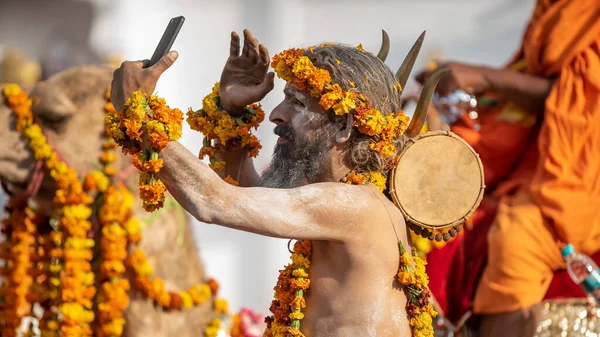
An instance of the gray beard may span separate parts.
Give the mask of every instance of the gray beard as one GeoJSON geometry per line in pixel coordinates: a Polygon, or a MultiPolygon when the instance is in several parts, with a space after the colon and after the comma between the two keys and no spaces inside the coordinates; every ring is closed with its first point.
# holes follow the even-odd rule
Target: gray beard
{"type": "Polygon", "coordinates": [[[271,163],[261,176],[260,186],[270,188],[278,188],[282,189],[293,188],[312,183],[315,183],[318,177],[327,174],[330,170],[328,150],[333,146],[331,139],[316,139],[312,141],[305,140],[301,141],[296,138],[293,142],[276,145],[271,163]]]}

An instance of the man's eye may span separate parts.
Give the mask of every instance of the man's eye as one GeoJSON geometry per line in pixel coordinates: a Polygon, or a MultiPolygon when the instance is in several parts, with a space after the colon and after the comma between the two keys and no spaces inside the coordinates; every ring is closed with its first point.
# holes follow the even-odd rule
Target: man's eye
{"type": "Polygon", "coordinates": [[[305,104],[301,101],[297,99],[294,99],[293,103],[296,105],[301,107],[305,107],[305,104]]]}
{"type": "Polygon", "coordinates": [[[71,116],[65,115],[43,114],[39,114],[38,117],[41,123],[47,126],[56,130],[58,130],[66,126],[67,123],[70,117],[71,116]]]}

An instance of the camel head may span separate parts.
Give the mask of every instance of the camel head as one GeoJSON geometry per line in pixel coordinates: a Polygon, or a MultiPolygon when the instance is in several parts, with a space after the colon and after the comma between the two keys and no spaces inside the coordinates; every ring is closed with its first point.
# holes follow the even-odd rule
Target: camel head
{"type": "MultiPolygon", "coordinates": [[[[32,110],[35,120],[43,129],[50,144],[61,157],[82,176],[98,168],[98,161],[104,139],[104,107],[106,103],[106,93],[112,77],[112,71],[108,68],[89,66],[67,70],[33,86],[29,92],[33,102],[32,110]]],[[[34,173],[36,164],[25,138],[15,128],[15,117],[3,100],[0,106],[0,144],[4,145],[0,149],[0,181],[9,186],[9,190],[16,193],[23,192],[34,173]]],[[[53,183],[47,174],[43,181],[37,198],[51,200],[54,190],[53,183]]]]}

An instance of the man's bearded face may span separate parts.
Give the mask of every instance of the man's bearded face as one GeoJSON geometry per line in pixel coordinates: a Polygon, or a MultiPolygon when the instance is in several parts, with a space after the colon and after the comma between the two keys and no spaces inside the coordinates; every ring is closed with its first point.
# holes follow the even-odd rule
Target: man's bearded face
{"type": "Polygon", "coordinates": [[[272,113],[270,119],[277,124],[273,132],[280,137],[275,147],[272,162],[261,177],[261,186],[273,188],[291,188],[317,182],[318,178],[327,174],[331,171],[329,153],[335,143],[335,127],[316,100],[302,92],[288,88],[284,91],[286,98],[272,113]]]}

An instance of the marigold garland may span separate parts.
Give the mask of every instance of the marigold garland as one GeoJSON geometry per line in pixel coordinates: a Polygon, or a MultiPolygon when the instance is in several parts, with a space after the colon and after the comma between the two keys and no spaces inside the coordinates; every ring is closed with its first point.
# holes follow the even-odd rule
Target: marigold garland
{"type": "Polygon", "coordinates": [[[2,242],[0,256],[5,262],[1,272],[4,282],[0,291],[0,324],[2,336],[13,337],[17,335],[16,330],[21,327],[22,318],[30,314],[31,310],[31,287],[33,283],[32,268],[32,256],[35,252],[37,227],[36,214],[33,210],[24,205],[20,205],[12,198],[8,203],[6,209],[9,216],[2,222],[2,231],[8,241],[2,242]]]}
{"type": "MultiPolygon", "coordinates": [[[[0,258],[5,259],[10,256],[19,262],[19,266],[9,261],[2,271],[7,280],[19,280],[16,289],[0,287],[0,319],[2,323],[2,335],[15,336],[23,316],[29,314],[32,302],[39,302],[44,311],[39,323],[41,337],[92,336],[91,324],[95,319],[94,336],[106,336],[117,337],[122,334],[124,323],[123,312],[128,304],[129,281],[123,277],[128,246],[141,242],[140,222],[132,216],[133,196],[122,184],[115,182],[116,169],[114,165],[116,143],[109,139],[103,144],[103,151],[100,158],[103,168],[87,175],[81,183],[75,171],[62,161],[48,144],[39,126],[34,123],[31,111],[31,100],[17,85],[7,85],[2,92],[17,118],[18,130],[25,134],[36,159],[43,160],[52,177],[56,180],[58,188],[53,201],[61,208],[59,220],[43,225],[32,210],[25,208],[12,208],[8,221],[10,226],[4,225],[3,230],[9,234],[9,241],[2,244],[0,251],[0,258]],[[87,237],[92,229],[89,219],[92,215],[92,193],[96,193],[96,200],[101,200],[98,210],[101,260],[99,271],[101,288],[96,297],[95,276],[90,264],[93,254],[94,240],[87,237]],[[35,232],[39,228],[50,230],[35,237],[35,232]],[[98,318],[92,310],[94,298],[97,304],[98,318]],[[20,240],[15,246],[16,238],[20,240]]],[[[179,297],[181,307],[190,308],[211,298],[218,291],[218,284],[212,279],[205,285],[197,285],[182,293],[168,293],[171,307],[178,307],[176,303],[179,297]]],[[[220,316],[214,319],[206,329],[205,336],[215,336],[228,309],[227,301],[215,298],[213,302],[214,309],[220,316]]],[[[164,102],[151,97],[148,104],[159,115],[165,111],[164,102]]],[[[107,102],[105,109],[110,121],[116,114],[107,92],[107,102]]],[[[168,125],[164,128],[169,135],[177,134],[177,129],[168,125]]],[[[161,279],[152,278],[153,285],[164,283],[161,279]]],[[[165,300],[164,293],[156,297],[165,300]]]]}
{"type": "Polygon", "coordinates": [[[23,132],[28,140],[36,160],[42,160],[51,176],[56,182],[58,187],[53,201],[59,208],[59,220],[56,226],[62,236],[59,241],[65,244],[57,259],[63,263],[60,269],[60,305],[58,309],[62,316],[60,323],[60,331],[63,336],[92,336],[90,324],[94,319],[94,314],[92,310],[92,299],[95,295],[94,278],[90,263],[93,253],[94,240],[87,238],[88,232],[91,228],[91,224],[88,220],[91,214],[90,206],[92,199],[84,193],[82,184],[74,170],[66,165],[51,148],[47,142],[39,125],[33,123],[33,115],[31,111],[32,100],[17,85],[11,84],[5,87],[3,93],[8,105],[14,112],[17,118],[17,130],[23,132]]]}
{"type": "MultiPolygon", "coordinates": [[[[402,110],[384,116],[380,111],[373,107],[370,100],[354,88],[354,83],[350,83],[351,90],[344,91],[340,85],[332,82],[331,74],[326,70],[316,67],[305,54],[305,49],[293,48],[284,51],[274,56],[272,60],[271,65],[279,77],[301,90],[310,90],[311,96],[319,100],[320,105],[327,111],[331,109],[337,115],[352,113],[354,118],[353,126],[361,133],[371,138],[370,147],[384,156],[390,156],[396,154],[396,147],[392,142],[406,131],[409,119],[402,110]]],[[[313,53],[313,47],[309,47],[308,51],[313,53]]]]}
{"type": "MultiPolygon", "coordinates": [[[[235,117],[230,115],[220,107],[220,99],[219,92],[220,84],[218,81],[213,87],[211,93],[204,97],[203,102],[202,109],[197,111],[189,110],[187,114],[187,122],[193,130],[199,131],[204,134],[203,144],[198,157],[202,159],[207,156],[209,158],[210,166],[214,171],[222,171],[225,167],[225,161],[217,160],[216,155],[218,151],[227,151],[234,150],[249,149],[249,157],[256,157],[262,147],[257,137],[252,133],[252,129],[257,129],[259,125],[264,119],[265,114],[260,104],[253,104],[247,107],[241,116],[235,117]]],[[[229,183],[237,186],[238,184],[231,176],[227,176],[224,180],[229,183]]]]}
{"type": "Polygon", "coordinates": [[[432,323],[437,314],[431,303],[430,292],[428,287],[429,279],[426,273],[426,262],[415,253],[414,249],[412,259],[400,241],[398,243],[400,258],[400,270],[397,276],[398,281],[405,286],[407,298],[406,308],[409,316],[409,323],[414,337],[433,337],[434,333],[432,323]]]}
{"type": "Polygon", "coordinates": [[[181,138],[183,115],[178,108],[171,109],[163,99],[153,95],[148,96],[137,90],[125,103],[123,110],[119,112],[111,111],[106,115],[105,122],[109,134],[121,148],[123,152],[134,156],[133,161],[134,166],[141,172],[139,180],[139,194],[143,202],[144,209],[149,212],[155,211],[163,206],[166,187],[155,175],[162,167],[164,163],[158,154],[169,142],[181,138]],[[147,132],[148,149],[142,152],[143,132],[147,132]]]}
{"type": "Polygon", "coordinates": [[[166,309],[174,310],[189,309],[197,305],[201,305],[217,294],[219,287],[218,283],[214,279],[210,279],[206,284],[200,284],[194,285],[185,291],[177,292],[170,292],[165,289],[164,280],[152,276],[153,270],[144,252],[140,249],[136,247],[128,256],[126,260],[126,264],[134,273],[133,285],[146,296],[154,300],[156,304],[166,309]]]}
{"type": "Polygon", "coordinates": [[[270,309],[272,316],[265,319],[267,327],[264,337],[287,336],[301,337],[305,335],[300,330],[300,324],[304,316],[301,311],[307,306],[304,297],[304,292],[310,287],[310,281],[308,273],[310,267],[311,247],[312,249],[311,241],[307,240],[303,240],[295,243],[291,257],[292,263],[288,264],[280,272],[277,283],[274,289],[275,293],[270,309]]]}

